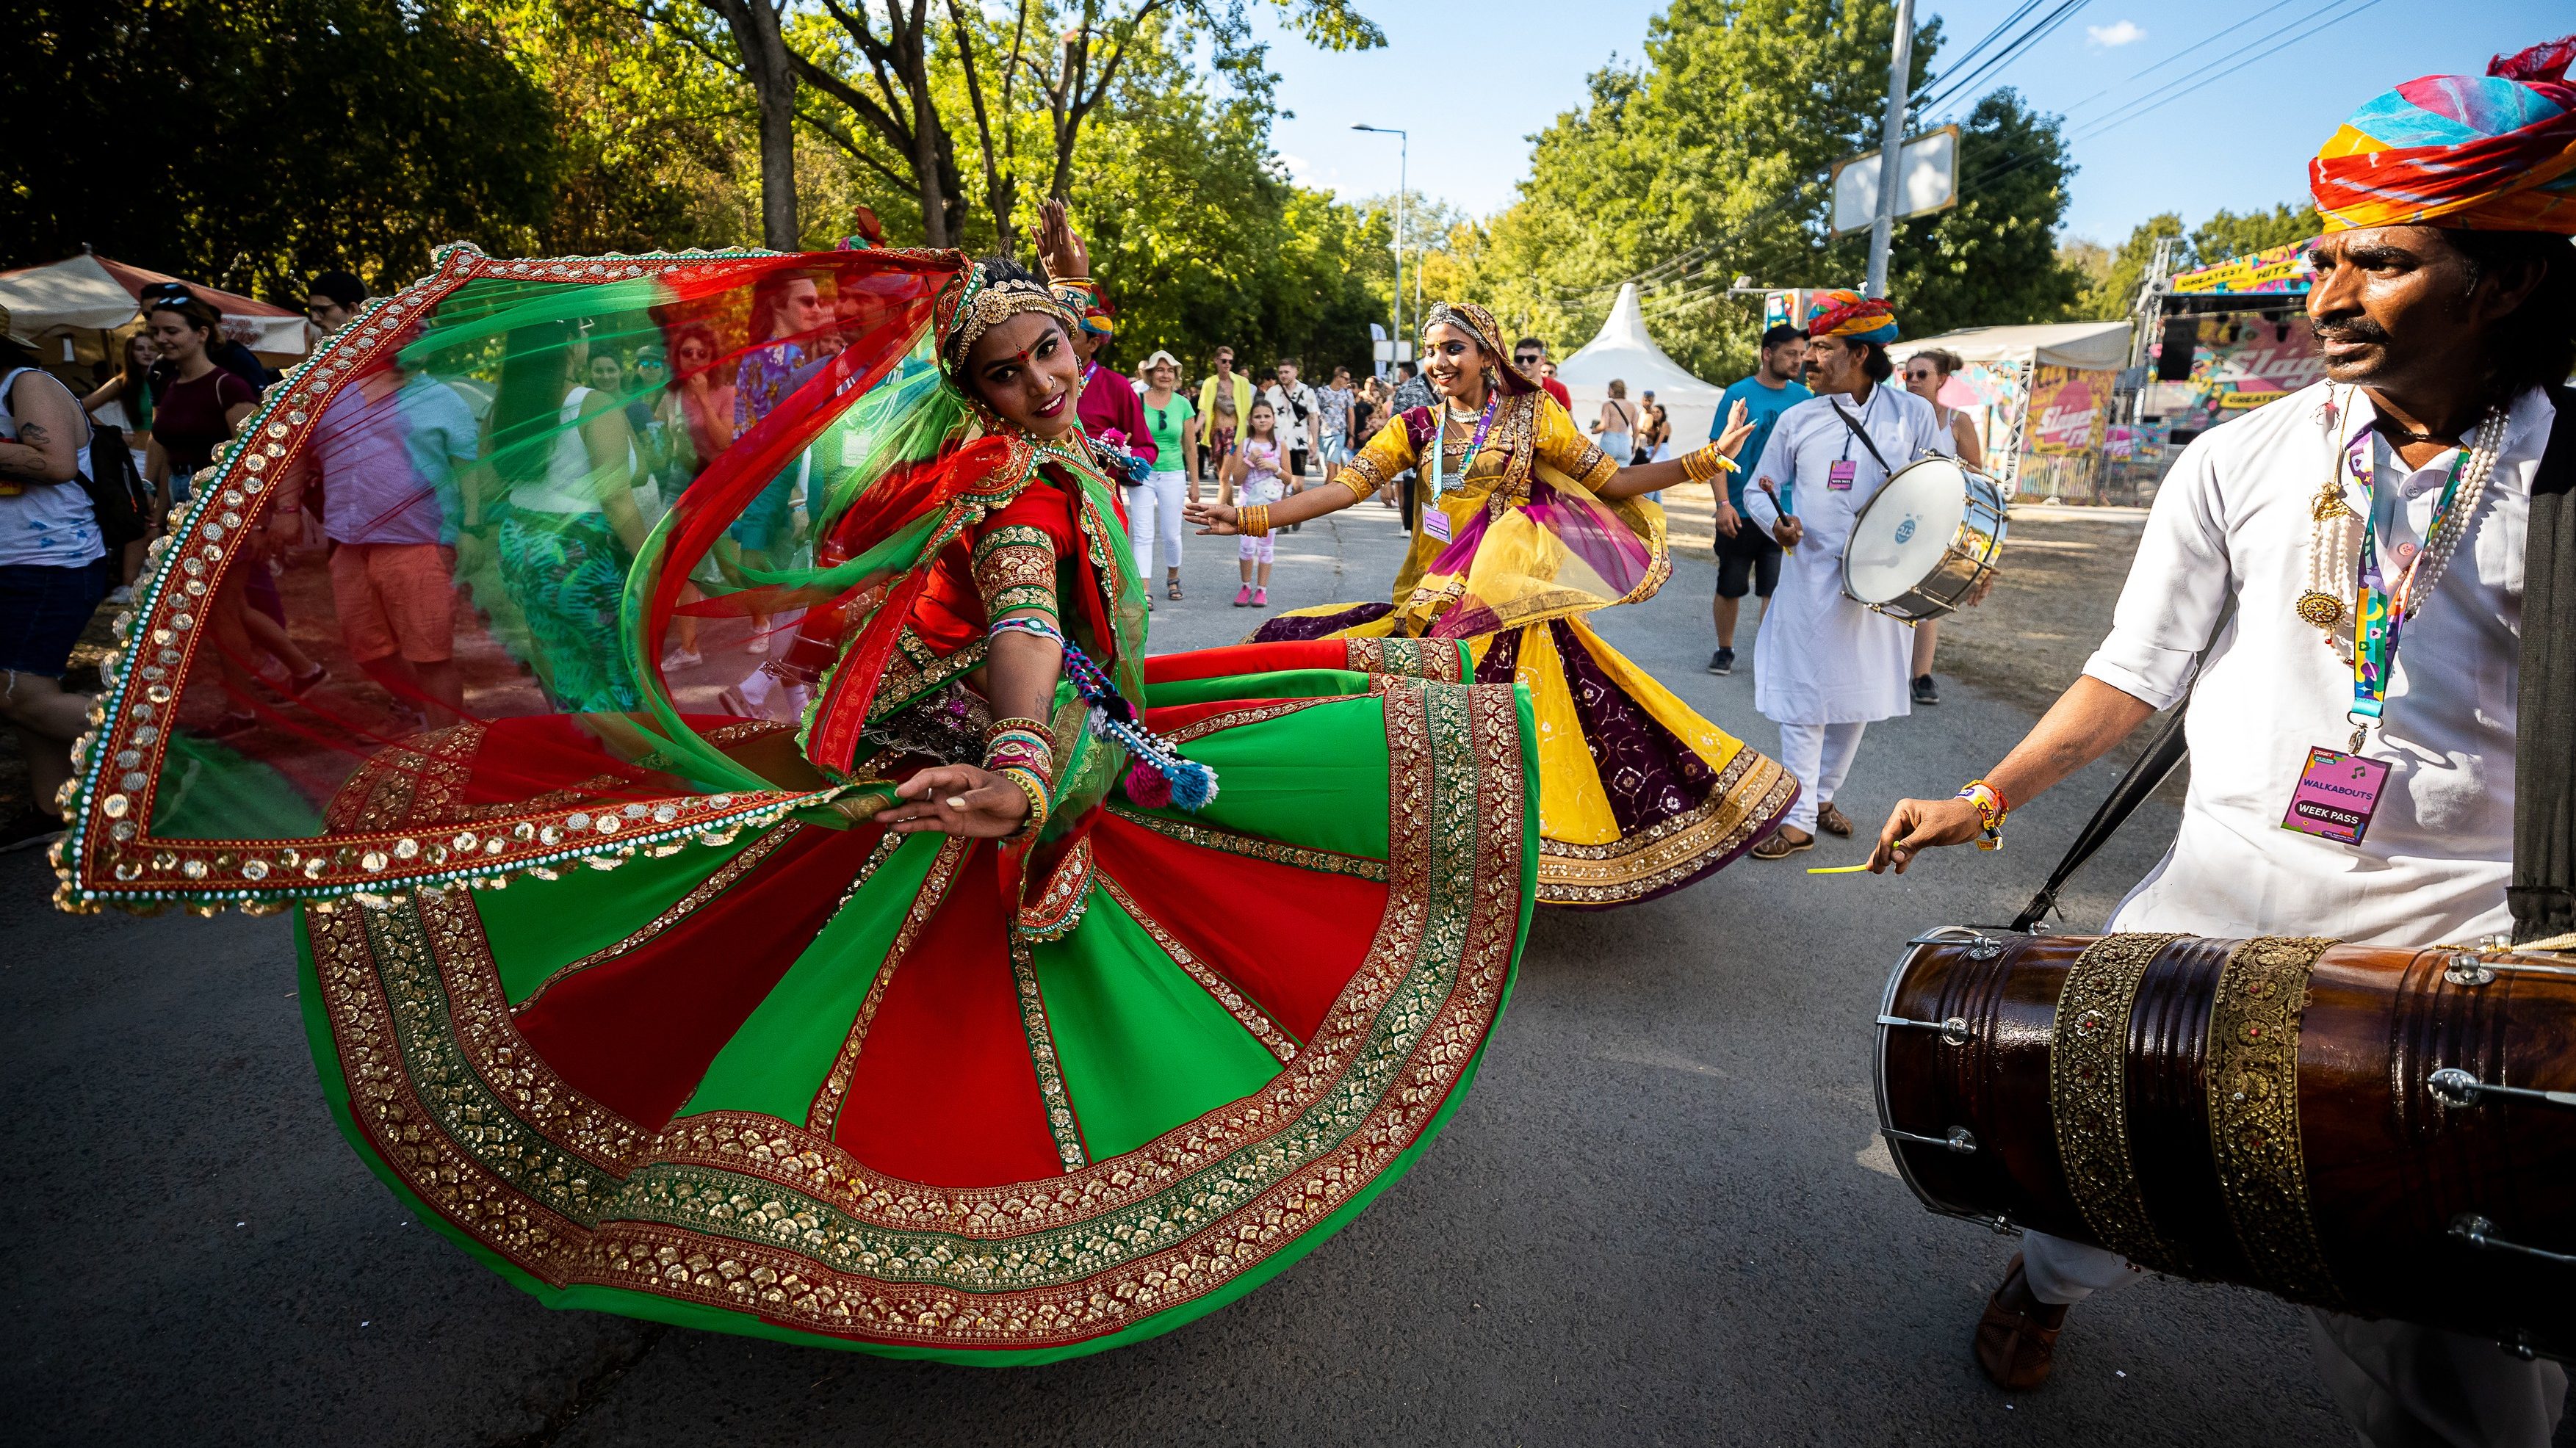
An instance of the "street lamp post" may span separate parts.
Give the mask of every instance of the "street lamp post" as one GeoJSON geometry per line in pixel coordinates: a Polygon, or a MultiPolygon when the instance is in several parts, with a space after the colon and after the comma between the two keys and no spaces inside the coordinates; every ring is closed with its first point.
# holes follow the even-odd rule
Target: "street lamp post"
{"type": "Polygon", "coordinates": [[[1401,321],[1401,303],[1404,286],[1404,266],[1403,259],[1407,181],[1407,154],[1409,150],[1409,135],[1405,129],[1378,127],[1366,124],[1353,124],[1352,129],[1356,131],[1397,135],[1399,139],[1399,186],[1396,202],[1394,245],[1395,278],[1392,296],[1390,357],[1400,357],[1404,348],[1404,333],[1401,321]]]}

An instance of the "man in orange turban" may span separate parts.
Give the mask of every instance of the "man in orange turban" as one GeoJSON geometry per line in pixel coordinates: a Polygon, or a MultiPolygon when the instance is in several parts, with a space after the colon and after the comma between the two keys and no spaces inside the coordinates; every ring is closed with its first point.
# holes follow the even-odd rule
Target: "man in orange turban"
{"type": "MultiPolygon", "coordinates": [[[[2154,713],[2186,702],[2193,777],[2173,850],[2112,914],[2107,929],[2215,938],[2318,937],[2401,947],[2505,935],[2526,943],[2576,931],[2576,587],[2576,340],[2576,93],[2565,82],[2576,36],[2495,61],[2486,75],[2422,77],[2368,102],[2312,163],[2313,194],[2329,229],[2313,245],[2309,317],[2325,358],[2326,380],[2193,441],[2160,488],[2109,634],[2075,685],[2003,761],[1951,799],[1902,801],[1882,831],[1872,866],[1904,868],[1925,849],[2003,833],[2006,812],[2097,759],[2154,713]],[[2359,826],[2330,826],[2298,805],[2305,770],[2349,763],[2379,781],[2359,826]]],[[[2312,1310],[2310,1341],[2328,1391],[2370,1444],[2546,1448],[2565,1405],[2568,1377],[2558,1364],[2513,1359],[2476,1334],[2312,1310]]],[[[1975,1330],[1973,1351],[1990,1378],[2020,1392],[2045,1382],[2070,1305],[2140,1276],[2107,1242],[2153,1257],[2207,1225],[2167,1182],[2137,1184],[2138,1217],[2116,1218],[2122,1198],[2087,1196],[2083,1242],[2031,1230],[1975,1330]]],[[[2321,1274],[2371,1274],[2344,1222],[2304,1222],[2263,1240],[2278,1261],[2311,1252],[2321,1274]]]]}

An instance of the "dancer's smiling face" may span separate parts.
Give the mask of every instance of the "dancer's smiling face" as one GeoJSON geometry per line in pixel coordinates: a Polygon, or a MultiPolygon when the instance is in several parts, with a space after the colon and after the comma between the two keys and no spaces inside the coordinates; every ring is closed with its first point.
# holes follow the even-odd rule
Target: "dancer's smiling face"
{"type": "Polygon", "coordinates": [[[968,384],[983,402],[1010,423],[1043,440],[1068,434],[1076,425],[1074,402],[1080,363],[1061,323],[1043,312],[1031,311],[1014,314],[985,332],[969,350],[965,372],[968,384]]]}
{"type": "Polygon", "coordinates": [[[1493,362],[1470,331],[1445,322],[1433,326],[1424,336],[1424,375],[1442,397],[1461,402],[1482,400],[1484,372],[1493,362]]]}

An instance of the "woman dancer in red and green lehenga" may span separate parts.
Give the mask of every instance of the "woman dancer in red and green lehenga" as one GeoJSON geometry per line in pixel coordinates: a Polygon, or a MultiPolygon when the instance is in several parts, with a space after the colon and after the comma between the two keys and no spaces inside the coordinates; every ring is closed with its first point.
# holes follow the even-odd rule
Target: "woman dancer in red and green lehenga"
{"type": "Polygon", "coordinates": [[[1425,372],[1440,400],[1395,416],[1327,485],[1261,509],[1192,504],[1189,517],[1213,534],[1261,533],[1357,504],[1410,468],[1425,502],[1389,602],[1333,605],[1288,612],[1257,629],[1254,642],[1347,639],[1355,650],[1400,640],[1465,644],[1478,680],[1521,682],[1532,695],[1540,740],[1540,903],[1590,909],[1630,904],[1679,889],[1725,866],[1767,835],[1796,798],[1796,781],[1781,766],[1718,729],[1605,642],[1585,621],[1589,612],[1650,597],[1670,573],[1662,510],[1638,494],[1720,476],[1751,429],[1738,424],[1719,442],[1678,459],[1623,468],[1586,439],[1563,408],[1514,367],[1492,315],[1479,305],[1439,303],[1423,328],[1425,372]]]}
{"type": "Polygon", "coordinates": [[[791,1341],[997,1365],[1046,1361],[1159,1334],[1247,1292],[1332,1234],[1409,1166],[1462,1097],[1508,994],[1534,895],[1535,807],[1526,694],[1469,680],[1455,644],[1375,651],[1362,672],[1339,641],[1144,659],[1144,604],[1111,480],[1075,420],[1071,316],[1012,263],[899,251],[502,261],[454,247],[429,279],[373,306],[268,400],[206,481],[124,630],[100,729],[84,744],[58,864],[64,906],[299,908],[304,1014],[327,1097],[350,1142],[407,1206],[541,1301],[791,1341]],[[617,627],[583,666],[638,706],[576,702],[552,685],[561,631],[527,627],[492,536],[550,525],[512,510],[509,482],[546,457],[555,506],[633,487],[614,449],[557,447],[602,409],[495,408],[496,383],[702,328],[741,352],[756,290],[793,272],[828,300],[793,392],[713,458],[634,552],[617,627]],[[440,636],[417,591],[282,545],[299,527],[266,511],[290,481],[322,484],[323,507],[425,508],[451,522],[454,616],[440,636]],[[293,626],[334,678],[295,700],[227,696],[207,603],[275,565],[293,626]],[[799,722],[723,716],[714,701],[744,671],[754,615],[776,620],[813,699],[799,722]],[[740,512],[801,461],[804,526],[758,569],[699,567],[740,512]],[[406,667],[442,652],[465,683],[462,709],[408,687],[406,667]],[[712,666],[665,678],[665,636],[685,609],[712,666]],[[482,436],[424,449],[417,423],[463,406],[483,419],[482,436]],[[237,707],[261,725],[216,743],[206,728],[237,707]]]}

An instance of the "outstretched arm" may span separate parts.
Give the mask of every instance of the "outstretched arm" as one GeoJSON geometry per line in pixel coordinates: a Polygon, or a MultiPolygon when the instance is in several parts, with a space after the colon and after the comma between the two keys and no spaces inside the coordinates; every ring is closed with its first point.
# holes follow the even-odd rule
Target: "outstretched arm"
{"type": "MultiPolygon", "coordinates": [[[[1755,427],[1748,419],[1745,401],[1738,399],[1730,412],[1727,427],[1719,439],[1696,452],[1659,462],[1622,467],[1599,492],[1600,496],[1616,500],[1696,481],[1716,482],[1738,459],[1738,454],[1755,427]]],[[[1723,486],[1718,487],[1719,503],[1725,503],[1723,486]]]]}
{"type": "MultiPolygon", "coordinates": [[[[1306,489],[1267,506],[1269,526],[1274,529],[1324,516],[1374,496],[1385,481],[1418,464],[1408,428],[1400,414],[1388,422],[1353,461],[1338,469],[1328,485],[1306,489]]],[[[1204,534],[1228,536],[1240,533],[1240,509],[1223,504],[1192,503],[1185,508],[1185,518],[1204,534]]]]}
{"type": "MultiPolygon", "coordinates": [[[[2104,754],[2156,711],[2150,704],[2090,675],[2080,677],[2031,731],[1986,778],[2005,808],[2018,807],[2104,754]]],[[[1980,835],[1982,821],[1977,805],[1966,798],[1940,800],[1908,799],[1899,802],[1882,830],[1868,865],[1874,874],[1892,866],[1901,874],[1922,849],[1963,843],[1980,835]]]]}

